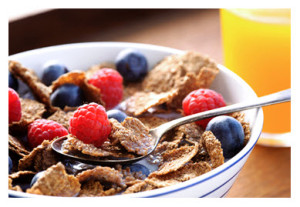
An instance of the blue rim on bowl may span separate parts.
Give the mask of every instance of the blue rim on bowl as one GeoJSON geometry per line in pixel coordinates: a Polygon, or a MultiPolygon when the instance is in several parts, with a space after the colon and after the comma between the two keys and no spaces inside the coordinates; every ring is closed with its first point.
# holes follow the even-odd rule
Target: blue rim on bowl
{"type": "MultiPolygon", "coordinates": [[[[257,109],[252,109],[252,114],[255,114],[251,128],[251,136],[245,147],[236,155],[227,161],[222,165],[202,175],[184,182],[174,185],[149,191],[142,192],[124,195],[117,195],[115,196],[130,197],[159,197],[163,196],[174,197],[223,197],[227,194],[260,136],[263,124],[263,113],[261,108],[257,109]],[[199,184],[207,186],[206,192],[196,192],[199,184]]],[[[150,58],[151,63],[149,68],[153,67],[155,63],[162,59],[163,55],[179,54],[184,52],[183,51],[171,48],[145,44],[117,42],[90,42],[88,43],[78,43],[54,46],[37,49],[16,54],[9,57],[10,60],[15,60],[21,62],[25,67],[34,68],[41,67],[41,63],[48,61],[50,57],[60,60],[66,52],[72,53],[66,59],[71,65],[73,61],[76,61],[76,69],[84,69],[92,65],[103,61],[96,58],[93,59],[83,52],[82,53],[82,61],[71,57],[82,50],[88,50],[94,54],[105,48],[109,49],[107,56],[111,57],[111,59],[105,61],[112,61],[113,59],[120,50],[129,47],[139,49],[144,51],[146,56],[150,58]],[[33,63],[30,57],[35,56],[39,63],[33,63]]],[[[234,73],[222,65],[219,64],[220,73],[231,78],[248,92],[248,96],[252,98],[257,97],[255,93],[247,83],[234,73]]],[[[9,197],[40,197],[42,196],[9,190],[9,197]]],[[[222,80],[217,81],[218,75],[214,83],[222,80]]]]}

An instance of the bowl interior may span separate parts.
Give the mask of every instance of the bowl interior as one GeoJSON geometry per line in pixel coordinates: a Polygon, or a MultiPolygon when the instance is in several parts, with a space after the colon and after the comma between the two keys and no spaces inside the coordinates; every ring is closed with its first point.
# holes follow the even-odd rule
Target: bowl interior
{"type": "MultiPolygon", "coordinates": [[[[101,43],[82,43],[56,46],[38,49],[17,54],[10,56],[8,60],[14,60],[19,62],[24,66],[34,70],[41,77],[42,69],[46,64],[55,62],[64,64],[71,70],[87,70],[90,66],[104,62],[114,62],[116,56],[122,49],[129,48],[135,48],[142,52],[146,57],[148,61],[150,69],[166,56],[173,54],[183,53],[183,51],[170,48],[151,45],[131,43],[109,42],[105,42],[101,43]]],[[[257,97],[255,93],[248,84],[235,74],[223,66],[222,65],[218,65],[220,72],[212,84],[211,88],[222,94],[227,103],[235,103],[249,100],[257,97]]],[[[213,174],[227,167],[253,148],[261,132],[263,121],[262,109],[252,109],[245,111],[246,118],[250,123],[252,134],[248,144],[244,147],[242,151],[221,166],[197,178],[198,180],[205,177],[213,174]]],[[[176,185],[160,189],[138,193],[134,196],[149,196],[176,188],[176,185]]],[[[11,196],[19,196],[17,197],[32,196],[28,194],[9,191],[11,196]]],[[[193,182],[194,178],[188,183],[193,182]]],[[[188,182],[185,182],[180,185],[183,185],[188,182]]]]}

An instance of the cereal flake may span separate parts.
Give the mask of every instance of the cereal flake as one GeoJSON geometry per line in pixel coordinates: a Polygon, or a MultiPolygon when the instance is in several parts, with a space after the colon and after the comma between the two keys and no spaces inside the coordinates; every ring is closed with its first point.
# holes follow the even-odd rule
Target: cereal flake
{"type": "Polygon", "coordinates": [[[131,186],[126,189],[123,193],[123,194],[127,194],[141,192],[152,190],[157,188],[156,187],[152,185],[151,184],[144,181],[140,181],[131,186]]]}
{"type": "Polygon", "coordinates": [[[52,141],[44,140],[41,144],[32,150],[29,154],[25,156],[21,159],[19,161],[18,169],[20,170],[24,170],[33,169],[37,171],[39,171],[44,170],[58,162],[58,155],[52,150],[51,145],[52,141]]]}
{"type": "Polygon", "coordinates": [[[215,168],[223,164],[224,162],[223,149],[221,148],[221,144],[219,140],[215,137],[211,131],[205,131],[202,136],[203,145],[208,153],[209,154],[212,168],[215,168]]]}
{"type": "Polygon", "coordinates": [[[9,125],[9,130],[13,133],[18,133],[27,132],[27,129],[28,125],[35,121],[36,119],[40,119],[46,110],[45,107],[45,105],[41,103],[34,100],[20,98],[21,106],[21,114],[22,112],[21,120],[17,122],[14,122],[9,125]]]}
{"type": "Polygon", "coordinates": [[[167,174],[150,176],[145,180],[146,182],[147,183],[159,188],[161,187],[165,187],[189,180],[196,177],[201,175],[211,170],[211,169],[210,165],[206,162],[198,162],[196,163],[189,163],[185,165],[181,168],[173,172],[167,173],[167,174]]]}
{"type": "Polygon", "coordinates": [[[163,161],[162,165],[160,166],[158,170],[151,173],[148,177],[150,177],[158,175],[163,175],[177,170],[183,166],[187,163],[197,154],[198,150],[198,143],[194,143],[196,144],[192,146],[183,146],[179,148],[174,149],[167,152],[162,155],[163,161]]]}
{"type": "Polygon", "coordinates": [[[9,71],[16,77],[20,79],[26,84],[28,85],[34,95],[38,100],[39,101],[44,104],[48,107],[51,108],[50,97],[51,91],[52,93],[51,89],[42,83],[33,70],[24,67],[19,63],[15,61],[9,61],[9,71]]]}
{"type": "Polygon", "coordinates": [[[29,154],[30,153],[26,148],[22,142],[18,139],[17,138],[10,135],[9,136],[9,150],[13,151],[13,152],[22,157],[24,157],[24,156],[29,154]]]}
{"type": "Polygon", "coordinates": [[[112,147],[110,143],[109,144],[105,143],[100,147],[96,147],[92,144],[87,144],[83,142],[75,137],[71,135],[68,135],[68,139],[65,140],[62,146],[63,149],[65,153],[76,153],[78,152],[89,156],[96,157],[106,157],[110,156],[117,157],[132,157],[132,155],[122,152],[120,148],[116,147],[112,147]],[[107,146],[107,147],[104,146],[108,145],[107,146]]]}
{"type": "Polygon", "coordinates": [[[160,105],[167,102],[169,100],[173,97],[176,92],[175,90],[171,90],[171,91],[159,93],[151,92],[138,92],[125,101],[124,106],[125,109],[127,114],[130,114],[136,116],[140,115],[144,113],[149,109],[152,107],[160,105]]]}
{"type": "Polygon", "coordinates": [[[80,185],[81,186],[79,182],[73,175],[69,175],[66,173],[64,165],[59,162],[59,163],[48,168],[43,174],[36,182],[31,188],[26,190],[27,193],[37,194],[42,195],[57,196],[70,197],[75,196],[79,193],[80,189],[80,185]]]}
{"type": "Polygon", "coordinates": [[[73,111],[67,112],[64,111],[59,109],[60,110],[58,110],[53,114],[46,119],[54,121],[62,125],[67,129],[69,128],[69,119],[73,116],[74,112],[73,111]]]}
{"type": "Polygon", "coordinates": [[[76,178],[78,179],[80,183],[86,182],[90,180],[97,180],[101,182],[106,182],[114,184],[123,188],[127,187],[126,186],[122,178],[122,174],[118,171],[110,167],[106,167],[98,166],[93,169],[86,170],[78,174],[77,174],[76,178]]]}
{"type": "Polygon", "coordinates": [[[110,137],[112,137],[119,140],[121,145],[129,152],[131,152],[135,153],[139,155],[146,155],[152,148],[152,137],[149,133],[149,129],[145,127],[142,123],[142,122],[135,118],[131,117],[127,117],[121,124],[115,122],[115,126],[112,131],[110,135],[110,137]]]}

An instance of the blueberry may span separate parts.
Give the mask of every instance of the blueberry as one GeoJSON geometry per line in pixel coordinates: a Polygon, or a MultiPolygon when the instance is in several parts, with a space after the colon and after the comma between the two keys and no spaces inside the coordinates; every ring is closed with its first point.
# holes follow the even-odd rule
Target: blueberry
{"type": "Polygon", "coordinates": [[[22,95],[22,98],[27,99],[35,100],[35,98],[32,92],[30,91],[32,90],[28,90],[28,91],[23,94],[25,95],[22,95]]]}
{"type": "Polygon", "coordinates": [[[9,175],[12,171],[13,165],[13,163],[10,157],[8,157],[9,167],[9,175]]]}
{"type": "Polygon", "coordinates": [[[23,143],[29,143],[27,133],[23,134],[23,135],[19,137],[19,140],[23,143]]]}
{"type": "Polygon", "coordinates": [[[138,81],[142,79],[147,74],[148,70],[148,64],[146,59],[144,55],[138,51],[137,50],[129,49],[125,49],[120,52],[117,57],[115,63],[118,71],[123,77],[125,81],[138,81]]]}
{"type": "Polygon", "coordinates": [[[113,118],[117,120],[117,121],[121,123],[121,122],[125,121],[124,120],[127,116],[125,113],[119,110],[115,109],[107,111],[108,118],[113,118]]]}
{"type": "Polygon", "coordinates": [[[18,91],[19,84],[17,79],[9,72],[9,88],[11,88],[15,90],[16,91],[18,91]]]}
{"type": "Polygon", "coordinates": [[[46,67],[43,71],[42,77],[41,79],[44,84],[48,86],[50,86],[54,80],[55,80],[62,75],[68,72],[69,72],[65,65],[59,64],[54,64],[46,67]]]}
{"type": "Polygon", "coordinates": [[[61,108],[62,110],[65,106],[76,107],[74,106],[79,106],[83,104],[83,93],[81,89],[81,88],[76,85],[72,84],[64,84],[55,90],[54,93],[51,94],[50,99],[53,106],[57,106],[61,108]]]}
{"type": "Polygon", "coordinates": [[[35,175],[32,179],[30,185],[31,188],[37,180],[43,175],[45,171],[40,171],[39,173],[35,174],[35,175]]]}
{"type": "Polygon", "coordinates": [[[124,168],[129,167],[131,172],[140,172],[146,176],[147,177],[150,173],[149,169],[143,165],[135,163],[135,164],[130,165],[128,166],[124,166],[126,167],[124,168]]]}
{"type": "Polygon", "coordinates": [[[244,136],[244,131],[242,126],[240,122],[239,122],[235,119],[229,116],[220,116],[213,118],[208,124],[205,131],[212,131],[212,132],[221,143],[222,148],[223,150],[223,154],[225,158],[231,158],[241,150],[243,146],[244,136]]]}

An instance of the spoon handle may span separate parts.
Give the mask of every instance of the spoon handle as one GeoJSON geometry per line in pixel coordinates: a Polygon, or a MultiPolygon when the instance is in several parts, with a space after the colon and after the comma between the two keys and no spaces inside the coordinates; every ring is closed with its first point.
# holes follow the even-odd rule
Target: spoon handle
{"type": "Polygon", "coordinates": [[[291,99],[291,89],[287,89],[279,92],[264,96],[251,100],[244,102],[238,103],[223,107],[203,112],[179,118],[164,124],[154,129],[153,130],[158,137],[161,137],[164,133],[173,128],[178,126],[192,122],[211,117],[215,116],[222,115],[234,112],[239,111],[265,106],[290,101],[291,99]]]}

